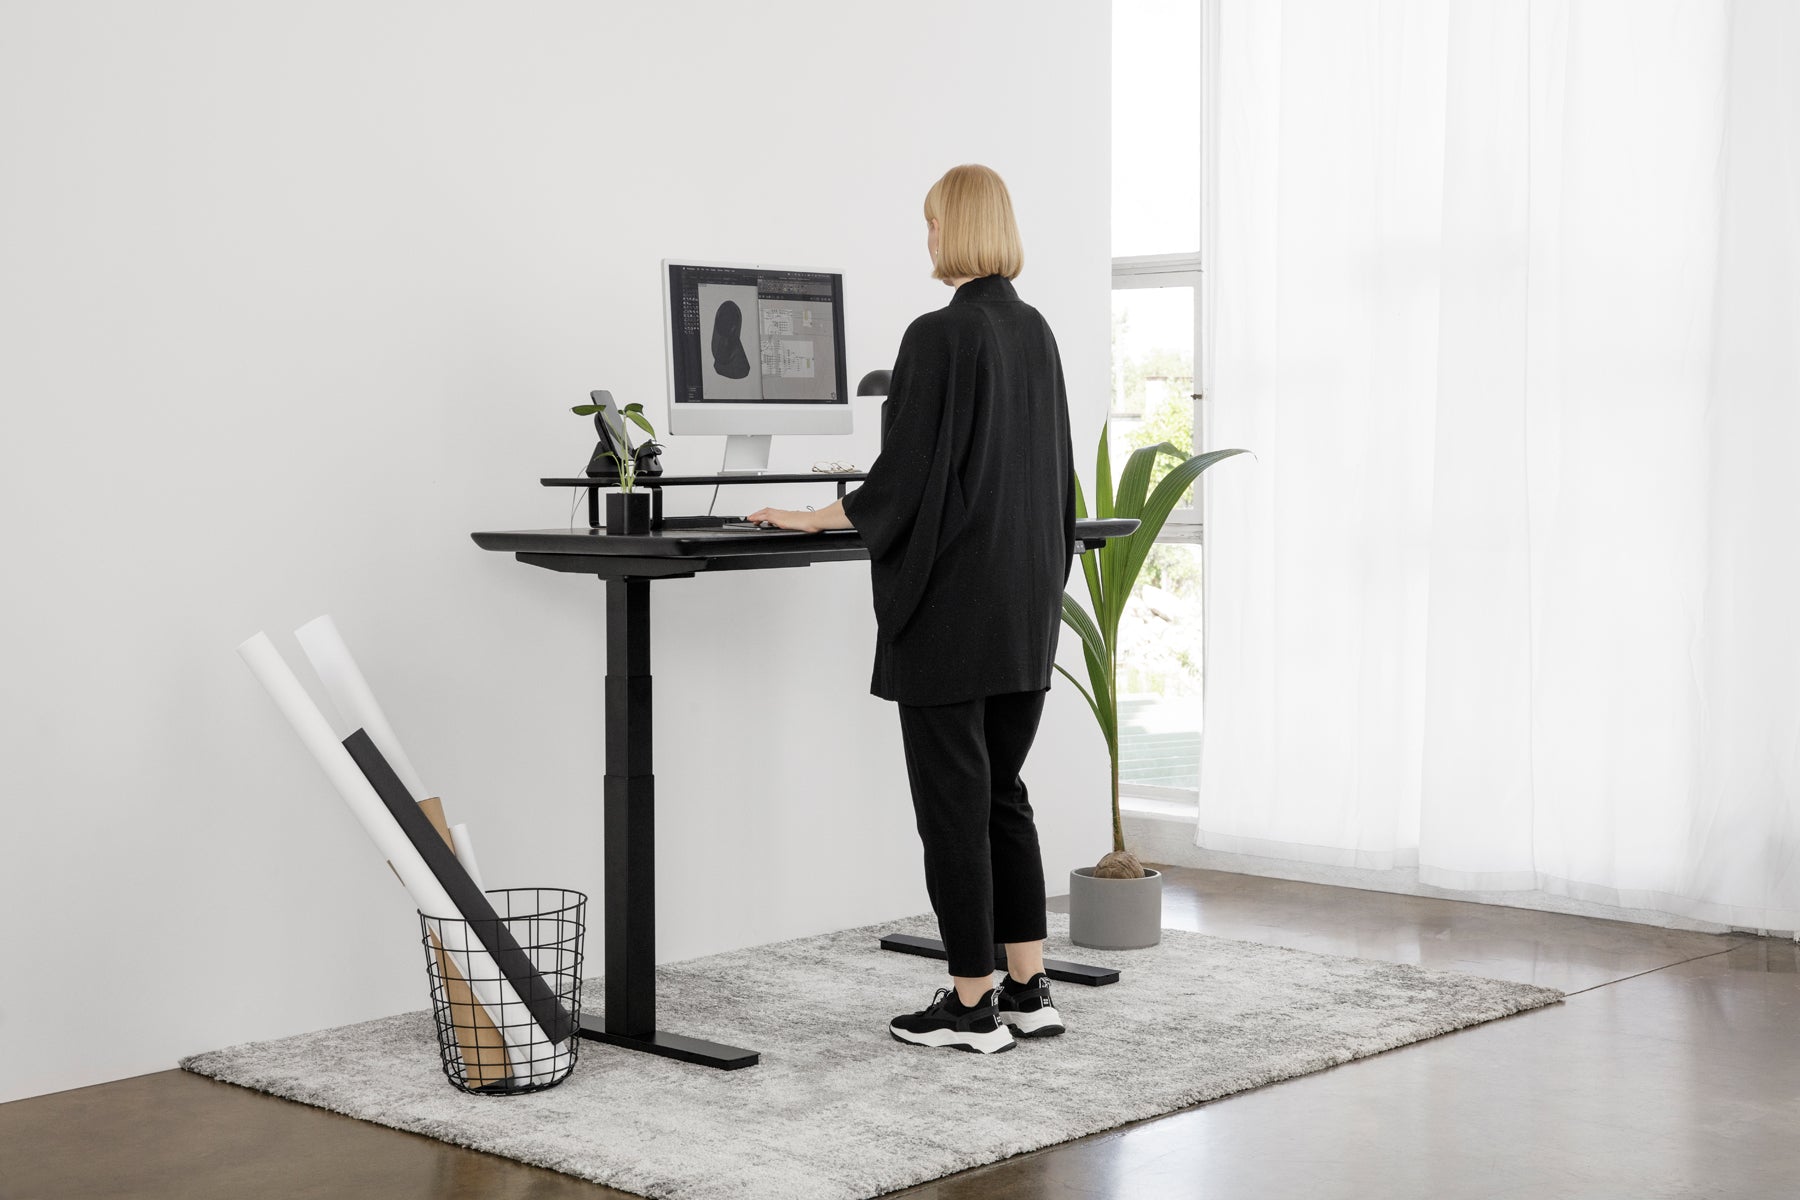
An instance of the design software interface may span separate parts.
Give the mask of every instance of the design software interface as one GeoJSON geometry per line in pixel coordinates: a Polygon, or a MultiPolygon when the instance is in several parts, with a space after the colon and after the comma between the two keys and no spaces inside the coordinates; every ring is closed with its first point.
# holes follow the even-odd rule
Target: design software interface
{"type": "Polygon", "coordinates": [[[846,372],[842,334],[842,278],[841,274],[752,267],[730,267],[673,263],[669,265],[674,402],[711,402],[846,403],[846,372]]]}

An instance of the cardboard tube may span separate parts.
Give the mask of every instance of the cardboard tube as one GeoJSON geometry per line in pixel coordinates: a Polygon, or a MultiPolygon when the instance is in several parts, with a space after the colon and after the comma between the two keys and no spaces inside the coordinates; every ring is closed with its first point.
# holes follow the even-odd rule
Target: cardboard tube
{"type": "MultiPolygon", "coordinates": [[[[445,993],[466,1082],[474,1088],[500,1082],[511,1075],[502,1038],[484,1009],[476,1001],[469,987],[436,935],[432,933],[431,940],[445,985],[445,993]]],[[[428,797],[417,805],[447,844],[454,845],[439,797],[428,797]]]]}

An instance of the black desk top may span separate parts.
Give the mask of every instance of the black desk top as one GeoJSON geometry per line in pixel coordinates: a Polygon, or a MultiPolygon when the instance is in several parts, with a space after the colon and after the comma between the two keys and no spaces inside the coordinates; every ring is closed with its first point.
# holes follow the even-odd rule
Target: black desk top
{"type": "MultiPolygon", "coordinates": [[[[789,530],[738,530],[704,528],[666,528],[639,535],[610,535],[602,529],[576,528],[475,532],[470,536],[481,549],[519,554],[596,556],[638,558],[718,559],[745,556],[790,558],[801,561],[867,557],[867,550],[855,529],[813,533],[789,530]]],[[[1082,549],[1092,549],[1110,538],[1129,535],[1139,524],[1133,519],[1089,519],[1076,521],[1076,535],[1082,549]]]]}

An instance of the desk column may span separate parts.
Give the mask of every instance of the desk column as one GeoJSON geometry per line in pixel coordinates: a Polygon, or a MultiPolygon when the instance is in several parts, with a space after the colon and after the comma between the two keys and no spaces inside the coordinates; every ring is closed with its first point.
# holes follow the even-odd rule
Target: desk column
{"type": "Polygon", "coordinates": [[[607,630],[606,634],[604,824],[605,1032],[627,1037],[648,1038],[655,1032],[655,928],[654,779],[652,771],[652,680],[650,670],[650,580],[630,577],[606,580],[607,630]]]}
{"type": "Polygon", "coordinates": [[[672,570],[668,559],[658,563],[633,563],[646,574],[606,577],[606,627],[604,829],[605,1012],[599,1020],[584,1013],[580,1035],[604,1043],[726,1070],[756,1065],[758,1052],[655,1028],[655,822],[652,762],[652,681],[650,669],[650,585],[653,578],[693,574],[692,569],[672,570]]]}

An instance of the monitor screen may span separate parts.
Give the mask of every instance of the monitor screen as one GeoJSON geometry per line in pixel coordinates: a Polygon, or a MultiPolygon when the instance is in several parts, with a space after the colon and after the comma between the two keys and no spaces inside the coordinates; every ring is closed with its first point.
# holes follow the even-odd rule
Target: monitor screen
{"type": "Polygon", "coordinates": [[[795,405],[848,403],[841,273],[786,268],[667,262],[672,401],[677,404],[705,403],[795,405]]]}

